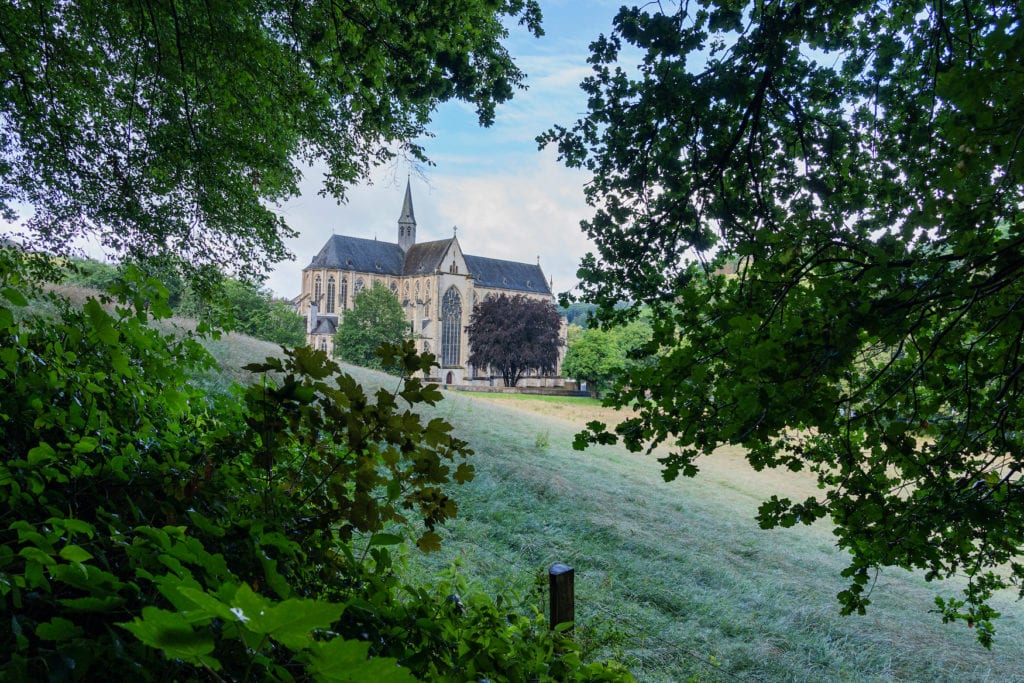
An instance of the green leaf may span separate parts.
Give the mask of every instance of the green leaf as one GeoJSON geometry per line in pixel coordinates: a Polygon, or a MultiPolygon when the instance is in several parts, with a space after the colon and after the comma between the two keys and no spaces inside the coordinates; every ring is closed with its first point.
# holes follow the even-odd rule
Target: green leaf
{"type": "Polygon", "coordinates": [[[0,294],[9,301],[13,306],[24,307],[28,305],[28,300],[21,291],[12,287],[5,287],[0,290],[0,294]]]}
{"type": "Polygon", "coordinates": [[[39,624],[36,629],[36,634],[41,640],[59,641],[63,641],[82,636],[84,632],[82,629],[69,620],[60,617],[56,617],[48,622],[39,624]]]}
{"type": "Polygon", "coordinates": [[[59,552],[60,557],[70,562],[81,563],[93,559],[93,555],[80,546],[74,545],[65,545],[59,552]]]}
{"type": "Polygon", "coordinates": [[[73,451],[77,453],[89,453],[95,451],[99,442],[95,437],[89,436],[83,436],[73,445],[73,451]]]}
{"type": "Polygon", "coordinates": [[[39,445],[29,450],[27,457],[28,462],[30,466],[36,466],[44,462],[48,462],[54,460],[56,456],[54,449],[47,443],[41,442],[39,445]]]}
{"type": "Polygon", "coordinates": [[[222,602],[218,599],[201,590],[185,586],[179,586],[177,591],[185,598],[195,605],[202,614],[209,617],[216,617],[229,622],[242,620],[242,617],[228,605],[222,602]]]}
{"type": "Polygon", "coordinates": [[[255,633],[268,635],[290,648],[298,650],[310,647],[313,641],[311,631],[326,629],[340,618],[346,606],[342,605],[306,599],[289,599],[275,605],[268,600],[254,593],[247,585],[242,584],[232,601],[232,609],[247,629],[255,633]]]}
{"type": "Polygon", "coordinates": [[[309,670],[318,680],[340,683],[361,683],[365,681],[373,681],[377,683],[414,683],[417,679],[406,669],[398,665],[397,660],[383,657],[368,659],[369,643],[336,638],[327,642],[316,643],[308,656],[309,670]]]}
{"type": "Polygon", "coordinates": [[[400,544],[405,540],[402,536],[391,534],[379,533],[373,535],[369,542],[370,547],[377,546],[397,545],[400,544]]]}
{"type": "Polygon", "coordinates": [[[185,617],[178,613],[170,612],[152,606],[143,608],[141,617],[137,617],[130,622],[117,624],[130,632],[146,645],[162,651],[170,658],[177,658],[196,665],[208,665],[216,670],[220,670],[220,664],[214,659],[207,656],[215,650],[213,638],[205,627],[194,628],[185,617]]]}

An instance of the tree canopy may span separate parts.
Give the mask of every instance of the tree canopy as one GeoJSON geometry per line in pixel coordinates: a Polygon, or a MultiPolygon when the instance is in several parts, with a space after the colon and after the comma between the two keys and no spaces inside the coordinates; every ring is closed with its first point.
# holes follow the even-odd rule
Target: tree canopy
{"type": "Polygon", "coordinates": [[[526,372],[553,373],[557,370],[559,351],[565,342],[561,338],[561,318],[553,303],[519,295],[507,296],[503,294],[480,302],[474,307],[467,330],[471,352],[469,362],[479,368],[492,368],[500,371],[505,387],[515,387],[526,372]]]}
{"type": "Polygon", "coordinates": [[[633,356],[644,353],[652,335],[650,325],[644,320],[635,320],[623,326],[609,329],[591,328],[583,330],[570,339],[563,364],[563,375],[588,382],[588,389],[595,395],[611,387],[614,382],[625,376],[627,370],[639,362],[651,363],[650,358],[641,360],[633,356]]]}
{"type": "Polygon", "coordinates": [[[291,347],[306,345],[306,336],[303,318],[295,312],[293,306],[286,301],[274,298],[271,292],[252,283],[231,278],[224,278],[208,292],[202,292],[192,285],[186,288],[176,309],[177,313],[195,318],[245,334],[291,347]]]}
{"type": "Polygon", "coordinates": [[[136,256],[175,252],[192,265],[230,263],[251,275],[288,256],[282,239],[294,235],[268,204],[296,194],[302,163],[321,161],[328,169],[324,190],[342,199],[345,187],[399,152],[423,161],[423,150],[412,141],[425,133],[432,109],[439,102],[459,98],[476,106],[481,124],[491,124],[496,104],[509,99],[524,77],[504,48],[507,21],[517,19],[539,36],[540,12],[535,0],[448,0],[424,3],[337,1],[247,3],[231,0],[113,3],[90,0],[68,3],[32,0],[0,6],[0,214],[9,219],[28,206],[26,225],[48,250],[65,250],[75,237],[92,236],[114,252],[136,256]]]}
{"type": "Polygon", "coordinates": [[[410,337],[409,325],[402,307],[394,294],[383,283],[375,282],[372,286],[359,292],[353,299],[353,309],[345,312],[334,338],[334,355],[348,362],[366,367],[382,368],[382,360],[378,352],[382,344],[396,344],[410,337]]]}
{"type": "MultiPolygon", "coordinates": [[[[988,643],[994,614],[986,602],[993,590],[1024,579],[1020,548],[1024,538],[1024,382],[1024,257],[1024,162],[1024,73],[1021,4],[1007,0],[882,3],[753,3],[701,0],[620,10],[611,33],[592,44],[588,115],[569,128],[555,127],[539,140],[556,144],[565,163],[594,173],[585,192],[596,213],[583,227],[598,249],[581,264],[581,288],[606,324],[628,319],[644,304],[653,310],[654,343],[665,349],[654,368],[636,367],[613,395],[615,404],[633,403],[638,415],[613,430],[635,451],[666,443],[671,453],[662,457],[666,478],[697,472],[696,459],[723,444],[743,445],[753,466],[811,470],[824,489],[805,501],[771,498],[759,510],[765,528],[832,517],[839,545],[851,553],[850,586],[838,596],[844,611],[864,611],[872,575],[882,565],[921,569],[928,579],[966,575],[965,595],[936,598],[943,620],[966,620],[988,643]],[[625,43],[642,56],[635,71],[617,64],[625,43]],[[613,311],[620,299],[637,302],[631,310],[613,311]],[[728,260],[738,264],[733,274],[719,270],[728,260]]],[[[608,440],[615,435],[596,424],[581,440],[608,440]]]]}

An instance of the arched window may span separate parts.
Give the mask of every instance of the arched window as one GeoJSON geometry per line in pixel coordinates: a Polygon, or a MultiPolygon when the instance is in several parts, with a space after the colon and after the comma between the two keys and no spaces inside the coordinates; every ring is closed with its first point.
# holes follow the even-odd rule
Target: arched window
{"type": "Polygon", "coordinates": [[[321,299],[322,291],[322,282],[321,278],[318,274],[315,278],[314,284],[313,299],[312,303],[318,306],[318,307],[322,305],[321,299]]]}
{"type": "Polygon", "coordinates": [[[360,278],[355,281],[353,292],[354,296],[359,294],[364,288],[364,281],[360,278]]]}
{"type": "Polygon", "coordinates": [[[397,299],[398,292],[398,287],[397,283],[393,282],[392,282],[390,286],[390,289],[393,295],[394,294],[397,299]]]}
{"type": "Polygon", "coordinates": [[[327,292],[325,306],[325,313],[335,313],[336,289],[335,278],[332,276],[328,278],[327,285],[327,292]]]}
{"type": "Polygon", "coordinates": [[[322,338],[319,341],[319,350],[326,352],[327,350],[327,344],[326,339],[322,338]]]}
{"type": "Polygon", "coordinates": [[[342,277],[341,281],[340,292],[340,308],[343,310],[347,310],[348,291],[348,285],[347,278],[342,277]]]}
{"type": "Polygon", "coordinates": [[[460,356],[462,306],[461,297],[456,287],[450,287],[443,297],[441,311],[442,327],[441,346],[443,367],[459,366],[460,356]]]}

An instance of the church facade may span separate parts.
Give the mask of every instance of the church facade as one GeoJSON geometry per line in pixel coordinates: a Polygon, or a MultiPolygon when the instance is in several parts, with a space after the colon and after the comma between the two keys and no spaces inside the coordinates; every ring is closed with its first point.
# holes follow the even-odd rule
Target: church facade
{"type": "MultiPolygon", "coordinates": [[[[416,242],[416,224],[410,186],[408,182],[397,228],[397,242],[393,243],[334,234],[302,272],[302,291],[298,301],[298,311],[307,319],[307,343],[333,355],[333,337],[346,311],[352,308],[354,295],[378,282],[388,287],[401,304],[419,351],[434,353],[440,366],[436,380],[448,384],[497,385],[489,368],[476,368],[468,363],[470,352],[467,328],[474,305],[490,297],[517,294],[554,303],[555,299],[540,265],[509,261],[464,254],[456,237],[428,242],[416,242]]],[[[560,371],[564,347],[560,350],[558,370],[553,376],[525,376],[519,386],[561,386],[560,371]]]]}

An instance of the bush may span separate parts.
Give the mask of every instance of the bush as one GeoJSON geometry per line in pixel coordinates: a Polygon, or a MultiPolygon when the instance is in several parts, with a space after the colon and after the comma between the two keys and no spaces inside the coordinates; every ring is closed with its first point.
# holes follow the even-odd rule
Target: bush
{"type": "MultiPolygon", "coordinates": [[[[581,664],[571,646],[561,651],[537,614],[524,615],[504,599],[452,594],[462,586],[429,589],[403,584],[394,558],[410,541],[426,552],[438,546],[436,527],[458,512],[444,486],[472,479],[471,450],[438,418],[425,423],[407,407],[440,400],[437,388],[408,378],[394,394],[381,390],[371,398],[322,353],[303,347],[251,367],[263,379],[230,395],[207,395],[191,386],[190,377],[213,363],[194,336],[164,335],[148,326],[149,319],[169,315],[164,285],[131,267],[110,297],[92,298],[79,308],[33,285],[48,266],[43,259],[0,248],[0,423],[6,438],[0,444],[0,539],[0,678],[7,680],[69,679],[192,680],[217,676],[229,680],[477,680],[625,680],[628,675],[615,666],[581,664]],[[49,317],[28,303],[47,299],[49,317]]],[[[410,374],[430,367],[409,344],[389,350],[390,359],[410,374]]]]}

